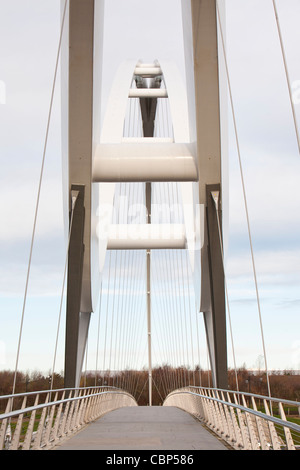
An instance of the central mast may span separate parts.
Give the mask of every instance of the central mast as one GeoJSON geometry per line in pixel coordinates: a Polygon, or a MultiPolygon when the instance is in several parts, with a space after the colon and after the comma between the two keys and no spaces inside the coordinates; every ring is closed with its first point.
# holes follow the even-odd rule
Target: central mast
{"type": "MultiPolygon", "coordinates": [[[[146,249],[146,269],[147,277],[146,281],[147,297],[147,326],[148,348],[148,372],[149,394],[149,406],[152,406],[152,373],[151,328],[151,249],[146,249]]],[[[157,98],[150,96],[148,97],[140,97],[140,104],[143,127],[143,134],[145,138],[154,137],[154,129],[157,104],[157,98]]],[[[150,80],[147,71],[154,70],[156,69],[155,64],[147,67],[145,63],[142,68],[147,69],[140,75],[136,75],[135,79],[137,88],[160,88],[162,79],[160,75],[154,75],[152,78],[150,72],[150,80]]],[[[147,224],[151,224],[151,193],[152,191],[151,182],[146,182],[145,185],[146,212],[147,212],[147,224]]]]}

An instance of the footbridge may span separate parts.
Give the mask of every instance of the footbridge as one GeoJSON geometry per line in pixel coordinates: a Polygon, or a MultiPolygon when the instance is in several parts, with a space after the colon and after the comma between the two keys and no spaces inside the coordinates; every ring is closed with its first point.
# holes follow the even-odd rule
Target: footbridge
{"type": "MultiPolygon", "coordinates": [[[[273,395],[264,333],[259,284],[236,116],[226,49],[225,1],[209,0],[183,0],[180,5],[185,70],[179,70],[174,62],[163,58],[126,60],[117,67],[107,101],[102,91],[105,14],[105,0],[62,0],[61,5],[61,20],[56,63],[35,212],[13,383],[11,393],[0,397],[0,450],[134,449],[295,450],[300,446],[299,421],[291,419],[289,409],[298,410],[299,402],[273,395]],[[18,374],[23,345],[23,327],[26,322],[27,293],[33,260],[33,253],[55,88],[59,72],[61,76],[61,108],[63,196],[65,231],[65,259],[56,337],[48,390],[18,392],[18,374]],[[260,393],[251,393],[249,376],[247,393],[241,386],[237,369],[230,310],[230,295],[226,272],[229,196],[227,129],[228,112],[232,115],[235,141],[253,274],[263,374],[260,393]],[[63,388],[54,386],[62,316],[65,320],[63,388]],[[202,368],[199,354],[201,317],[203,321],[207,352],[207,372],[202,368]],[[88,360],[93,337],[97,343],[94,367],[88,360]],[[229,387],[228,346],[234,356],[229,387]],[[146,389],[147,402],[140,401],[146,389]]],[[[274,24],[279,35],[288,91],[292,92],[276,3],[269,2],[274,9],[274,24]]],[[[299,141],[294,100],[289,104],[298,146],[299,141]]]]}

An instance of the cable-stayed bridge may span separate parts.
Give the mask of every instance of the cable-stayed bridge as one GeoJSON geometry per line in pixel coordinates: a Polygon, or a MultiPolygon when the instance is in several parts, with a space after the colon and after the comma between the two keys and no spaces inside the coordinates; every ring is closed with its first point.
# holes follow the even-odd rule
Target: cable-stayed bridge
{"type": "MultiPolygon", "coordinates": [[[[177,408],[187,413],[182,420],[195,416],[199,421],[193,433],[200,446],[216,446],[203,435],[203,424],[233,449],[296,449],[299,444],[299,425],[287,420],[285,406],[297,407],[297,403],[273,397],[270,385],[254,253],[231,83],[227,60],[224,21],[225,3],[206,0],[181,2],[186,76],[184,82],[174,63],[158,58],[149,63],[137,58],[121,64],[115,76],[103,123],[100,118],[103,35],[105,4],[99,0],[63,0],[61,4],[61,27],[30,251],[12,395],[1,397],[0,449],[50,449],[65,443],[88,424],[105,415],[100,423],[107,431],[117,409],[125,430],[132,419],[140,423],[159,422],[159,414],[153,405],[153,392],[161,384],[163,412],[170,423],[180,421],[177,408]],[[66,291],[65,362],[64,371],[65,389],[55,390],[51,376],[49,391],[15,394],[18,367],[22,346],[22,336],[40,196],[55,87],[59,66],[61,66],[62,100],[62,156],[64,180],[64,205],[66,228],[66,258],[58,328],[60,324],[64,295],[66,291]],[[232,112],[255,286],[267,387],[266,396],[241,393],[236,374],[236,391],[228,390],[228,368],[227,343],[231,341],[234,352],[226,274],[227,195],[230,188],[227,177],[226,126],[227,107],[232,112]],[[98,315],[97,346],[94,387],[80,387],[80,380],[88,358],[91,315],[98,315]],[[211,383],[209,388],[202,385],[198,353],[200,312],[204,319],[211,383]],[[148,409],[137,408],[138,395],[147,386],[148,392],[148,409]],[[147,379],[142,385],[135,373],[143,368],[146,356],[147,379]],[[162,364],[159,380],[152,372],[155,364],[162,364]]],[[[122,443],[122,427],[116,445],[162,447],[158,428],[146,443],[135,436],[122,443]]],[[[274,9],[289,92],[291,88],[275,1],[274,9]]],[[[184,449],[196,445],[188,433],[180,443],[184,449]]],[[[298,146],[299,140],[294,102],[290,101],[298,146]]],[[[101,436],[98,445],[109,448],[110,443],[101,436]]],[[[55,373],[58,330],[52,372],[55,373]]]]}

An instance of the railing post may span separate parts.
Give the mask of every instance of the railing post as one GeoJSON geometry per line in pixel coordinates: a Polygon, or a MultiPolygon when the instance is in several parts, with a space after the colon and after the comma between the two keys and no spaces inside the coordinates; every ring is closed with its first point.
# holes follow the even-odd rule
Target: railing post
{"type": "MultiPolygon", "coordinates": [[[[224,411],[226,418],[227,428],[228,436],[231,442],[234,442],[235,440],[235,434],[233,425],[232,420],[232,418],[228,409],[228,406],[224,406],[224,411]]],[[[221,397],[224,402],[225,400],[225,399],[223,391],[221,393],[221,397]]]]}
{"type": "MultiPolygon", "coordinates": [[[[42,437],[44,429],[45,419],[46,417],[47,407],[44,407],[42,411],[36,435],[35,436],[33,447],[34,450],[40,449],[42,437]]],[[[45,404],[47,404],[49,400],[49,392],[46,397],[45,404]]]]}
{"type": "MultiPolygon", "coordinates": [[[[2,421],[0,432],[0,450],[1,450],[4,448],[2,447],[6,445],[7,438],[8,420],[7,418],[2,421]]],[[[12,402],[12,398],[9,398],[7,404],[5,412],[7,413],[11,410],[12,402]]]]}
{"type": "MultiPolygon", "coordinates": [[[[24,441],[22,447],[23,450],[29,450],[32,442],[32,438],[34,427],[35,420],[36,414],[36,410],[33,410],[31,414],[27,430],[25,436],[24,441]]],[[[35,399],[34,406],[37,406],[39,401],[39,394],[37,394],[35,399]]]]}
{"type": "MultiPolygon", "coordinates": [[[[250,450],[251,449],[251,445],[249,437],[247,433],[247,429],[246,429],[244,420],[244,416],[240,409],[238,408],[237,407],[237,412],[239,425],[241,432],[242,440],[243,444],[243,448],[246,450],[250,450]]],[[[237,399],[236,394],[234,394],[234,399],[236,404],[238,404],[238,400],[237,399]]]]}
{"type": "MultiPolygon", "coordinates": [[[[18,450],[20,437],[23,419],[23,413],[21,413],[18,418],[15,430],[13,434],[13,436],[10,447],[10,450],[18,450]]],[[[23,399],[23,403],[22,404],[21,409],[24,409],[26,405],[27,400],[27,396],[26,395],[23,399]]]]}
{"type": "MultiPolygon", "coordinates": [[[[224,410],[223,404],[219,403],[217,403],[218,408],[219,412],[220,419],[220,423],[222,423],[222,427],[221,432],[222,436],[226,436],[228,438],[230,434],[226,417],[224,410]]],[[[216,389],[215,393],[217,398],[220,399],[220,397],[218,392],[216,389]]]]}
{"type": "Polygon", "coordinates": [[[86,403],[86,399],[84,398],[86,394],[86,392],[85,390],[82,394],[82,398],[80,401],[80,406],[78,415],[77,420],[77,427],[81,428],[80,427],[84,424],[84,418],[86,403]]]}
{"type": "MultiPolygon", "coordinates": [[[[243,447],[243,441],[242,437],[241,430],[238,424],[238,420],[234,410],[231,406],[230,408],[231,422],[232,422],[234,431],[236,446],[235,444],[235,448],[239,448],[243,447]]],[[[227,400],[230,404],[231,402],[231,400],[229,392],[227,392],[227,400]]]]}
{"type": "MultiPolygon", "coordinates": [[[[258,433],[260,441],[260,445],[262,450],[270,450],[270,448],[268,445],[265,433],[263,428],[263,424],[260,418],[259,417],[255,417],[258,431],[258,433]]],[[[255,400],[253,396],[252,397],[252,405],[254,410],[257,411],[257,408],[255,400]]]]}
{"type": "MultiPolygon", "coordinates": [[[[70,431],[71,427],[72,420],[73,414],[75,403],[76,402],[72,401],[68,410],[68,415],[65,430],[65,434],[68,435],[70,431]]],[[[75,398],[75,394],[74,392],[74,396],[75,398]]]]}
{"type": "MultiPolygon", "coordinates": [[[[45,432],[43,439],[43,444],[46,446],[50,445],[49,444],[50,436],[52,428],[52,424],[53,422],[56,405],[54,404],[51,408],[49,415],[48,413],[47,421],[48,419],[47,424],[45,432]]],[[[58,395],[57,391],[55,395],[54,402],[58,401],[57,400],[58,395]]]]}
{"type": "MultiPolygon", "coordinates": [[[[59,427],[61,420],[62,413],[63,403],[61,403],[58,408],[58,409],[54,425],[52,430],[51,437],[51,441],[52,439],[54,443],[58,442],[59,438],[59,427]]],[[[63,391],[61,399],[63,400],[65,396],[65,391],[63,391]]]]}
{"type": "MultiPolygon", "coordinates": [[[[79,411],[80,401],[79,399],[76,402],[75,400],[73,415],[71,421],[71,431],[73,431],[76,427],[77,419],[79,411]]],[[[79,394],[79,397],[81,396],[81,391],[79,394]]]]}
{"type": "MultiPolygon", "coordinates": [[[[252,449],[253,450],[258,450],[259,448],[259,444],[256,433],[255,432],[251,415],[249,413],[245,413],[248,431],[248,433],[252,449]]],[[[243,405],[246,409],[247,408],[247,404],[244,395],[242,395],[243,405]]]]}
{"type": "MultiPolygon", "coordinates": [[[[290,430],[285,426],[284,427],[284,431],[285,435],[286,443],[288,450],[294,450],[296,449],[292,438],[290,430]]],[[[282,403],[280,401],[279,405],[279,409],[280,415],[282,420],[287,421],[286,418],[282,403]]]]}
{"type": "MultiPolygon", "coordinates": [[[[273,422],[269,421],[268,422],[269,430],[272,443],[274,451],[275,450],[280,450],[281,448],[280,442],[278,436],[273,422]]],[[[264,405],[266,414],[270,416],[270,413],[266,398],[265,400],[264,398],[264,405]]]]}
{"type": "MultiPolygon", "coordinates": [[[[68,401],[63,412],[63,418],[62,420],[59,428],[60,428],[58,433],[59,437],[62,437],[66,435],[66,427],[67,423],[68,415],[70,404],[68,401]]],[[[72,396],[72,389],[69,394],[69,400],[72,396]]]]}

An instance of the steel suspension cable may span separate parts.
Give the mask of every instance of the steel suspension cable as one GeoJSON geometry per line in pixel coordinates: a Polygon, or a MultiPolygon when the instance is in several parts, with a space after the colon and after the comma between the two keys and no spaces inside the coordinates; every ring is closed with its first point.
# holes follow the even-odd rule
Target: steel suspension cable
{"type": "Polygon", "coordinates": [[[219,197],[215,195],[214,196],[212,195],[216,212],[217,222],[218,228],[219,240],[221,251],[222,262],[224,278],[225,289],[227,309],[228,317],[229,321],[231,341],[233,356],[234,368],[235,372],[236,382],[237,391],[239,391],[238,376],[237,371],[235,351],[234,345],[232,325],[230,309],[227,282],[227,278],[225,269],[224,254],[222,238],[220,223],[218,208],[219,201],[219,197]]]}
{"type": "MultiPolygon", "coordinates": [[[[109,371],[111,371],[112,352],[113,340],[114,325],[115,307],[115,303],[116,291],[115,293],[116,287],[116,281],[117,265],[117,261],[118,251],[115,252],[114,269],[114,274],[113,293],[113,301],[111,319],[111,334],[110,343],[109,362],[109,371]]],[[[114,377],[113,380],[114,382],[114,377]]]]}
{"type": "MultiPolygon", "coordinates": [[[[152,274],[153,280],[152,284],[153,288],[153,305],[156,305],[153,316],[153,329],[154,329],[157,346],[160,361],[162,365],[162,373],[161,380],[166,391],[170,387],[169,378],[166,373],[165,367],[163,365],[165,361],[168,365],[170,354],[169,337],[166,335],[161,335],[158,330],[169,331],[170,328],[162,326],[162,322],[165,322],[167,317],[170,315],[170,306],[167,297],[168,288],[166,278],[164,274],[168,269],[168,263],[166,263],[166,270],[163,266],[165,252],[160,251],[155,253],[153,257],[152,270],[152,274]],[[162,313],[158,316],[158,312],[162,313]]],[[[159,183],[154,186],[154,201],[157,207],[159,202],[158,189],[160,193],[160,201],[161,199],[161,184],[159,183]]]]}
{"type": "MultiPolygon", "coordinates": [[[[143,275],[144,255],[142,258],[141,253],[137,252],[137,257],[139,260],[135,282],[135,301],[133,307],[134,312],[135,322],[132,341],[133,348],[135,346],[136,355],[133,354],[134,359],[133,366],[133,370],[139,371],[139,367],[138,363],[140,360],[139,354],[136,352],[140,350],[139,349],[143,335],[141,333],[144,329],[141,324],[145,318],[143,309],[141,304],[144,300],[144,296],[140,295],[139,282],[143,275]]],[[[133,382],[132,387],[136,389],[133,382]]],[[[138,377],[136,377],[136,382],[138,381],[138,377]]],[[[134,377],[133,380],[134,383],[134,377]]]]}
{"type": "MultiPolygon", "coordinates": [[[[160,290],[157,291],[157,285],[162,288],[163,284],[162,276],[163,270],[162,266],[159,266],[155,256],[152,263],[152,273],[153,279],[155,276],[156,283],[152,282],[153,302],[153,306],[155,306],[155,312],[162,312],[159,316],[159,329],[156,321],[158,320],[157,315],[153,315],[153,330],[155,334],[153,335],[156,340],[153,344],[153,350],[155,355],[159,354],[160,361],[163,365],[164,361],[167,361],[168,354],[167,353],[167,345],[166,335],[161,336],[160,331],[166,329],[162,327],[162,322],[165,316],[166,308],[164,304],[166,300],[164,295],[162,295],[162,291],[160,290]]],[[[162,259],[160,256],[160,260],[162,263],[162,259]]]]}
{"type": "Polygon", "coordinates": [[[61,319],[63,300],[64,297],[65,283],[66,276],[68,264],[68,259],[70,242],[73,220],[74,211],[78,195],[78,194],[74,196],[73,195],[72,200],[71,213],[69,229],[67,248],[66,253],[64,270],[62,286],[60,302],[59,314],[58,318],[57,331],[55,345],[53,363],[52,367],[51,382],[50,390],[53,390],[53,385],[55,368],[59,336],[61,319]]]}
{"type": "Polygon", "coordinates": [[[262,344],[264,353],[264,357],[267,381],[268,391],[270,398],[271,396],[270,383],[269,378],[269,374],[267,362],[266,350],[264,336],[260,303],[255,263],[250,224],[247,199],[242,165],[240,147],[237,129],[237,125],[236,121],[230,77],[228,66],[227,57],[224,38],[223,31],[218,2],[217,0],[216,4],[217,8],[217,13],[221,37],[222,47],[225,65],[229,94],[233,120],[235,137],[237,149],[240,172],[241,180],[242,184],[243,194],[247,224],[251,255],[254,278],[257,302],[258,307],[259,319],[262,340],[262,344]]]}
{"type": "MultiPolygon", "coordinates": [[[[168,185],[168,192],[170,204],[171,206],[171,194],[172,192],[172,204],[173,210],[174,211],[170,211],[171,214],[173,212],[173,223],[180,223],[179,216],[179,206],[178,193],[177,196],[177,204],[175,201],[175,195],[174,186],[178,188],[178,183],[171,183],[171,187],[172,191],[170,192],[170,189],[168,185]],[[176,213],[174,208],[178,208],[177,209],[176,213]]],[[[174,327],[174,349],[177,350],[176,345],[177,336],[176,335],[176,331],[174,327]]],[[[172,279],[171,260],[170,251],[169,249],[170,263],[170,279],[172,283],[172,279]]],[[[174,255],[172,258],[173,258],[174,261],[174,255]]],[[[170,222],[171,224],[171,219],[170,222]]]]}
{"type": "MultiPolygon", "coordinates": [[[[181,223],[182,221],[181,219],[179,194],[179,183],[173,183],[172,188],[172,193],[173,207],[177,209],[176,212],[174,208],[174,223],[181,223]]],[[[187,367],[179,367],[179,378],[181,381],[181,386],[187,385],[186,380],[186,375],[188,375],[187,367]]],[[[178,280],[178,291],[180,294],[179,279],[179,262],[178,264],[179,252],[182,257],[182,250],[176,250],[175,255],[177,267],[177,276],[174,276],[175,281],[178,280]]],[[[182,329],[182,357],[183,361],[182,364],[185,364],[184,353],[184,335],[182,323],[180,328],[178,321],[176,330],[179,331],[182,329]]],[[[181,299],[179,296],[179,302],[176,302],[177,306],[177,319],[178,319],[178,314],[182,320],[181,307],[181,299]],[[178,311],[178,308],[180,308],[180,311],[178,311]]],[[[185,299],[184,288],[183,291],[183,300],[185,306],[185,299]]],[[[176,338],[180,343],[179,333],[176,338]]],[[[182,284],[184,284],[184,279],[182,276],[182,284]]],[[[188,348],[187,350],[187,363],[188,361],[188,348]]],[[[183,270],[181,270],[181,275],[183,275],[183,270]]],[[[175,267],[174,272],[175,274],[175,267]]],[[[174,261],[175,264],[175,258],[174,261]]],[[[176,286],[175,289],[176,292],[176,286]]]]}
{"type": "MultiPolygon", "coordinates": [[[[166,278],[166,300],[169,299],[167,304],[169,308],[165,311],[168,312],[169,326],[166,328],[170,335],[169,343],[173,346],[171,350],[175,351],[176,347],[175,346],[175,342],[174,329],[172,326],[173,322],[171,320],[171,312],[175,310],[172,307],[172,301],[175,297],[171,295],[172,279],[172,274],[171,261],[171,255],[170,250],[164,250],[166,268],[165,272],[168,273],[168,277],[169,281],[168,282],[166,278]],[[167,269],[169,265],[169,270],[167,269]]],[[[165,191],[164,191],[166,203],[168,207],[168,218],[167,222],[171,224],[172,223],[171,210],[171,199],[169,187],[169,183],[164,184],[165,191]]],[[[175,359],[175,355],[173,353],[173,362],[176,363],[175,359]]],[[[174,385],[175,383],[176,375],[174,370],[174,385]]],[[[173,259],[174,257],[174,251],[173,253],[173,259]]]]}
{"type": "Polygon", "coordinates": [[[52,112],[57,75],[60,55],[63,32],[64,27],[67,4],[68,0],[65,0],[64,8],[63,13],[60,30],[60,34],[57,53],[50,101],[46,130],[42,160],[39,180],[36,203],[33,226],[30,248],[29,258],[27,272],[21,319],[17,351],[13,384],[12,390],[12,394],[16,393],[15,392],[16,382],[19,360],[21,344],[23,328],[28,288],[30,274],[33,248],[35,236],[37,220],[40,198],[42,182],[44,170],[46,153],[47,148],[51,117],[52,117],[52,112]]]}
{"type": "Polygon", "coordinates": [[[199,330],[199,319],[198,310],[196,302],[196,298],[195,301],[195,306],[196,322],[196,326],[197,344],[198,351],[199,369],[199,384],[201,387],[202,383],[201,366],[200,343],[199,330]]]}
{"type": "Polygon", "coordinates": [[[89,338],[89,334],[88,332],[86,340],[85,357],[85,365],[84,382],[84,387],[86,387],[87,381],[87,372],[88,356],[88,346],[89,338]]]}
{"type": "Polygon", "coordinates": [[[97,385],[98,369],[98,363],[99,347],[100,329],[101,314],[102,300],[102,290],[103,280],[101,280],[100,292],[99,299],[99,303],[98,320],[97,339],[96,357],[95,374],[95,386],[97,385]]]}
{"type": "Polygon", "coordinates": [[[109,255],[109,259],[108,278],[107,299],[106,310],[106,317],[105,330],[104,343],[103,362],[103,374],[105,374],[105,370],[106,350],[107,335],[108,325],[108,317],[109,297],[110,287],[111,267],[111,251],[110,251],[109,255]]]}
{"type": "MultiPolygon", "coordinates": [[[[121,329],[120,344],[120,355],[119,353],[120,361],[120,370],[123,371],[124,367],[124,334],[125,330],[124,307],[124,302],[125,284],[126,278],[125,273],[122,277],[123,278],[122,287],[122,299],[120,311],[120,324],[122,325],[121,329]]],[[[125,249],[124,256],[124,268],[123,266],[124,274],[126,270],[125,268],[128,251],[126,250],[125,249]]],[[[120,381],[120,388],[124,388],[124,374],[123,374],[120,381]]]]}
{"type": "MultiPolygon", "coordinates": [[[[119,273],[119,282],[118,293],[117,312],[116,331],[116,337],[115,342],[116,348],[114,366],[115,371],[119,367],[117,353],[118,349],[120,352],[120,347],[118,347],[118,343],[119,327],[119,322],[120,318],[119,313],[120,297],[121,297],[120,293],[121,279],[121,269],[122,263],[123,251],[122,249],[120,254],[119,273]]],[[[117,386],[116,384],[117,388],[119,384],[119,373],[117,376],[117,386]]]]}
{"type": "Polygon", "coordinates": [[[188,256],[188,252],[189,251],[185,250],[186,258],[186,269],[187,281],[188,293],[188,297],[189,309],[188,307],[189,313],[190,328],[191,342],[191,353],[193,372],[193,385],[195,385],[195,368],[194,355],[193,332],[192,325],[191,306],[191,302],[190,295],[191,297],[190,288],[188,264],[189,263],[188,256]]]}
{"type": "Polygon", "coordinates": [[[296,135],[299,154],[300,152],[300,138],[299,133],[296,113],[294,104],[293,100],[291,84],[289,74],[285,50],[282,35],[280,23],[276,4],[275,0],[272,0],[273,7],[276,21],[277,28],[280,44],[281,50],[284,66],[287,84],[289,93],[289,97],[292,111],[293,119],[296,135]]]}
{"type": "MultiPolygon", "coordinates": [[[[183,360],[182,364],[184,365],[185,361],[184,348],[184,335],[183,331],[182,318],[181,314],[178,310],[179,306],[177,301],[176,303],[177,321],[177,331],[181,331],[182,335],[181,336],[181,340],[178,341],[182,341],[182,360],[183,360]],[[179,317],[181,320],[181,325],[179,325],[179,317]]],[[[179,192],[178,183],[176,183],[176,190],[177,210],[177,214],[178,224],[179,222],[180,224],[181,220],[179,209],[179,192]]],[[[186,371],[187,370],[182,367],[180,367],[181,374],[180,375],[181,381],[181,385],[182,387],[187,385],[186,380],[186,371]]],[[[177,272],[179,272],[178,256],[179,256],[178,250],[176,250],[176,252],[177,272]]],[[[174,273],[174,276],[175,282],[177,278],[174,273]]],[[[174,272],[175,274],[175,270],[174,268],[174,272]]],[[[179,290],[179,285],[178,288],[179,290]]],[[[176,291],[176,286],[175,289],[176,291]]]]}

